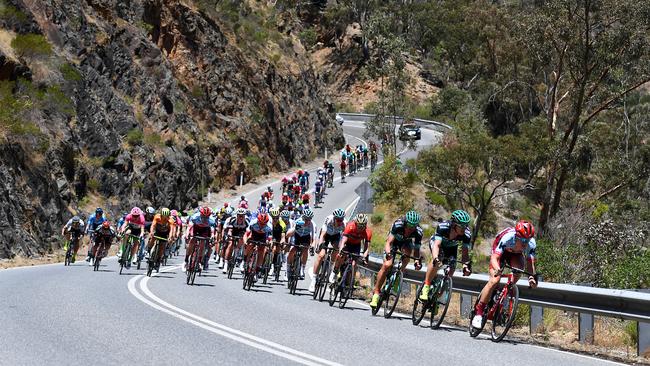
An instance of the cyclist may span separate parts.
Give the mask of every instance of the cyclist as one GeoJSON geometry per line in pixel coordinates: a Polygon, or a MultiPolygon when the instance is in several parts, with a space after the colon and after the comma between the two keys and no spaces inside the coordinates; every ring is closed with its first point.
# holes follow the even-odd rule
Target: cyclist
{"type": "MultiPolygon", "coordinates": [[[[469,250],[471,243],[471,232],[469,225],[471,219],[468,213],[463,210],[456,210],[451,214],[451,219],[440,223],[437,228],[435,233],[430,239],[429,246],[432,253],[432,259],[428,266],[423,288],[420,295],[420,299],[424,301],[428,300],[432,280],[436,277],[437,272],[440,265],[444,259],[456,260],[459,243],[462,243],[462,261],[467,263],[469,259],[469,250]]],[[[463,263],[463,275],[468,277],[471,273],[471,267],[463,263]]],[[[450,270],[452,274],[455,269],[455,263],[450,263],[450,270]]]]}
{"type": "Polygon", "coordinates": [[[344,183],[345,180],[347,165],[345,156],[343,156],[341,160],[340,165],[341,179],[344,183]]]}
{"type": "Polygon", "coordinates": [[[87,225],[85,229],[85,235],[88,235],[89,239],[88,250],[86,261],[89,262],[92,257],[92,249],[94,245],[94,232],[106,219],[103,214],[104,212],[101,207],[97,207],[94,216],[90,217],[87,222],[87,225]]]}
{"type": "MultiPolygon", "coordinates": [[[[66,242],[64,246],[64,249],[67,253],[68,247],[71,243],[71,239],[73,234],[78,235],[79,240],[83,237],[84,233],[84,222],[79,217],[75,215],[62,227],[61,235],[65,238],[66,242]]],[[[79,242],[77,242],[75,247],[73,248],[73,252],[71,260],[71,263],[75,263],[77,253],[79,249],[79,242]]]]}
{"type": "MultiPolygon", "coordinates": [[[[147,249],[149,256],[154,243],[154,236],[167,239],[171,241],[175,234],[176,230],[176,222],[171,216],[171,211],[167,208],[162,208],[159,214],[154,216],[149,232],[149,236],[147,249]]],[[[168,242],[158,248],[158,258],[160,258],[164,255],[166,246],[171,244],[168,242]]]]}
{"type": "MultiPolygon", "coordinates": [[[[99,258],[103,258],[108,251],[111,245],[113,240],[116,236],[115,230],[111,226],[109,221],[105,220],[95,231],[95,238],[92,251],[92,257],[96,259],[99,258]],[[99,251],[102,244],[104,249],[100,252],[99,251]],[[103,253],[103,255],[99,255],[103,253]]],[[[90,262],[89,265],[93,265],[90,262]]]]}
{"type": "MultiPolygon", "coordinates": [[[[224,212],[221,216],[219,221],[217,225],[217,233],[216,246],[218,247],[220,241],[224,239],[225,235],[225,227],[226,223],[232,216],[234,211],[232,207],[227,207],[224,212]]],[[[223,269],[225,265],[225,255],[227,247],[226,245],[222,245],[221,250],[219,254],[220,258],[219,269],[223,269]]]]}
{"type": "MultiPolygon", "coordinates": [[[[255,219],[250,224],[244,236],[244,240],[246,244],[244,256],[247,259],[251,254],[254,249],[253,245],[248,242],[251,241],[267,243],[272,240],[273,229],[269,220],[269,216],[265,213],[259,213],[255,219]]],[[[266,246],[257,246],[258,256],[256,266],[256,273],[260,272],[261,266],[264,260],[264,257],[266,253],[266,246]]]]}
{"type": "MultiPolygon", "coordinates": [[[[300,245],[314,247],[315,243],[315,229],[312,220],[315,213],[309,209],[306,209],[303,213],[301,218],[296,221],[294,226],[287,232],[286,236],[292,239],[294,245],[300,245]]],[[[308,257],[308,250],[303,250],[301,259],[300,278],[304,280],[304,267],[306,264],[308,257]]],[[[288,263],[292,263],[293,257],[296,251],[296,247],[291,247],[288,257],[288,263]]],[[[285,273],[285,277],[290,274],[285,273]]],[[[288,273],[289,268],[287,268],[288,273]]]]}
{"type": "Polygon", "coordinates": [[[183,231],[183,223],[177,210],[171,210],[171,215],[172,219],[175,223],[175,230],[174,235],[172,239],[174,242],[174,250],[176,250],[180,247],[180,243],[179,239],[182,235],[183,231]]]}
{"type": "MultiPolygon", "coordinates": [[[[211,210],[207,205],[200,208],[198,213],[195,213],[190,217],[187,231],[184,238],[188,245],[182,269],[182,272],[186,272],[188,260],[193,251],[196,242],[195,237],[207,237],[211,239],[214,237],[214,229],[215,225],[214,220],[211,215],[211,210]]],[[[201,267],[203,264],[203,257],[201,257],[201,267]]],[[[208,250],[207,246],[204,250],[208,250]]]]}
{"type": "Polygon", "coordinates": [[[339,255],[337,257],[332,273],[330,274],[329,281],[334,283],[335,277],[339,272],[339,270],[341,265],[345,259],[345,255],[341,254],[342,251],[346,251],[354,254],[359,254],[361,251],[361,245],[363,242],[364,248],[364,258],[368,259],[369,253],[369,244],[372,238],[372,230],[366,226],[368,221],[367,215],[360,213],[352,221],[348,222],[342,234],[342,239],[339,248],[339,255]]]}
{"type": "Polygon", "coordinates": [[[310,197],[310,195],[309,194],[305,192],[302,196],[301,199],[301,208],[304,212],[305,209],[309,209],[310,197]]]}
{"type": "MultiPolygon", "coordinates": [[[[341,238],[341,234],[346,227],[345,216],[345,211],[339,207],[331,213],[325,220],[321,228],[318,249],[318,254],[314,262],[312,275],[317,275],[318,273],[321,261],[325,258],[327,248],[330,246],[334,249],[338,251],[341,238]]],[[[309,289],[312,293],[315,289],[316,280],[312,280],[309,289]]],[[[336,256],[333,251],[331,260],[336,261],[336,256]]]]}
{"type": "Polygon", "coordinates": [[[287,187],[289,180],[287,176],[284,176],[281,181],[282,183],[282,190],[281,188],[282,193],[285,193],[287,191],[287,187]]]}
{"type": "Polygon", "coordinates": [[[296,200],[300,199],[301,194],[302,190],[302,186],[298,185],[294,185],[293,188],[293,194],[294,200],[296,200]]]}
{"type": "MultiPolygon", "coordinates": [[[[125,234],[128,228],[130,235],[138,236],[141,240],[137,240],[131,249],[131,258],[135,258],[140,243],[143,239],[144,235],[144,214],[141,209],[137,207],[133,207],[129,215],[127,215],[122,225],[119,230],[121,235],[125,234]]],[[[120,255],[125,247],[122,247],[119,251],[120,255]]],[[[131,263],[126,263],[127,268],[130,268],[131,263]]]]}
{"type": "MultiPolygon", "coordinates": [[[[145,210],[144,218],[145,222],[144,228],[145,236],[141,241],[138,255],[141,261],[145,255],[145,241],[147,241],[150,230],[156,211],[153,207],[149,206],[145,210]]],[[[148,251],[147,254],[148,256],[148,251]]]]}
{"type": "MultiPolygon", "coordinates": [[[[521,220],[516,223],[515,227],[509,227],[498,233],[492,245],[492,253],[490,259],[490,277],[483,289],[478,303],[475,309],[475,315],[472,320],[471,325],[475,328],[481,328],[485,310],[494,290],[500,281],[502,264],[506,263],[515,268],[523,269],[526,261],[526,271],[530,273],[535,273],[535,256],[536,242],[534,238],[535,232],[533,224],[525,220],[521,220]]],[[[530,276],[528,280],[530,287],[535,288],[538,286],[534,276],[530,276]]],[[[513,282],[516,283],[520,277],[520,273],[513,273],[513,282]]]]}
{"type": "MultiPolygon", "coordinates": [[[[235,216],[228,219],[225,224],[224,229],[224,235],[226,238],[236,236],[240,238],[237,243],[229,242],[225,255],[226,263],[230,260],[234,249],[239,250],[244,243],[243,238],[249,226],[249,221],[247,218],[247,213],[244,208],[238,208],[235,216]]],[[[225,265],[222,272],[227,274],[227,268],[225,265]]],[[[243,269],[243,264],[242,262],[240,269],[243,269]]]]}
{"type": "Polygon", "coordinates": [[[316,197],[315,201],[315,205],[316,205],[320,202],[322,202],[322,195],[324,190],[324,186],[322,177],[319,177],[317,181],[316,179],[314,191],[315,189],[315,197],[316,197]]]}
{"type": "Polygon", "coordinates": [[[284,218],[281,218],[281,213],[279,208],[272,208],[269,212],[271,217],[272,237],[273,242],[272,251],[273,255],[272,259],[272,263],[275,263],[279,254],[283,247],[285,242],[286,231],[289,226],[289,222],[284,220],[284,218]]]}
{"type": "MultiPolygon", "coordinates": [[[[415,254],[414,257],[420,258],[420,249],[423,231],[419,224],[420,220],[420,216],[416,211],[410,210],[404,217],[396,219],[391,228],[385,246],[385,259],[377,277],[375,284],[374,293],[371,301],[370,306],[374,308],[378,305],[380,290],[384,283],[388,272],[393,264],[393,257],[398,250],[405,254],[410,256],[414,250],[415,254]]],[[[416,269],[421,269],[421,259],[417,259],[414,264],[416,269]]],[[[404,257],[402,270],[406,269],[409,259],[404,257]]]]}
{"type": "Polygon", "coordinates": [[[238,205],[238,208],[242,208],[247,209],[249,208],[248,203],[248,202],[243,194],[240,198],[240,201],[238,205]]]}

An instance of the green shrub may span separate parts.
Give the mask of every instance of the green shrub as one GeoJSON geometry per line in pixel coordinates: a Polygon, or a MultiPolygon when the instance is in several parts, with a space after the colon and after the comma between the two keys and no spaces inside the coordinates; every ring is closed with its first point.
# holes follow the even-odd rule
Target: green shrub
{"type": "Polygon", "coordinates": [[[11,5],[5,4],[5,1],[0,1],[0,19],[7,21],[16,21],[20,23],[26,22],[27,18],[26,14],[19,10],[15,7],[11,5]]]}
{"type": "Polygon", "coordinates": [[[100,185],[99,181],[95,179],[92,178],[87,181],[87,186],[91,191],[95,191],[95,192],[99,189],[100,185]]]}
{"type": "Polygon", "coordinates": [[[137,22],[137,26],[143,30],[148,34],[152,32],[154,27],[153,25],[141,20],[137,22]]]}
{"type": "Polygon", "coordinates": [[[314,46],[317,42],[318,40],[318,35],[316,31],[313,27],[311,27],[306,29],[299,33],[299,37],[305,48],[310,48],[314,46]]]}
{"type": "Polygon", "coordinates": [[[262,169],[261,164],[261,160],[258,156],[254,155],[248,155],[245,159],[245,164],[248,170],[252,176],[256,176],[260,174],[262,169]]]}
{"type": "Polygon", "coordinates": [[[35,34],[26,34],[24,35],[18,35],[12,40],[11,45],[12,47],[19,56],[31,58],[48,56],[52,54],[52,48],[51,46],[43,35],[35,34]]]}
{"type": "Polygon", "coordinates": [[[156,133],[151,133],[149,134],[145,134],[143,140],[146,145],[153,147],[159,146],[163,146],[164,145],[162,139],[160,135],[156,133]]]}
{"type": "Polygon", "coordinates": [[[81,74],[72,65],[68,63],[65,63],[60,66],[59,70],[65,80],[73,82],[81,81],[83,78],[81,74]]]}
{"type": "Polygon", "coordinates": [[[270,58],[271,62],[275,65],[279,64],[278,63],[281,59],[281,55],[278,53],[274,53],[270,58]]]}
{"type": "Polygon", "coordinates": [[[143,141],[144,136],[143,131],[138,128],[134,128],[127,133],[126,140],[129,145],[134,146],[141,145],[143,141]]]}
{"type": "Polygon", "coordinates": [[[445,196],[434,191],[427,191],[426,193],[426,197],[429,202],[434,205],[445,207],[447,207],[447,200],[445,196]]]}
{"type": "Polygon", "coordinates": [[[382,222],[384,218],[384,214],[382,213],[373,213],[370,218],[371,224],[376,225],[382,222]]]}

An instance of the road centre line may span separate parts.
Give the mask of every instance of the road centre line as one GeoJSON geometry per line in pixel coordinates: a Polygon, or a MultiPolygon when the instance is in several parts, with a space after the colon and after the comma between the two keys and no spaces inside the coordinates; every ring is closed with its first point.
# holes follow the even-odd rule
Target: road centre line
{"type": "MultiPolygon", "coordinates": [[[[229,327],[206,319],[177,307],[166,302],[155,295],[150,291],[147,285],[149,278],[142,275],[131,278],[128,284],[128,291],[139,300],[149,306],[155,309],[213,333],[246,345],[304,365],[322,365],[339,366],[340,364],[312,355],[291,348],[229,327]],[[138,292],[136,285],[137,280],[141,280],[139,284],[140,289],[148,298],[138,292]]],[[[166,268],[161,270],[161,273],[172,271],[180,268],[180,266],[166,268]]]]}

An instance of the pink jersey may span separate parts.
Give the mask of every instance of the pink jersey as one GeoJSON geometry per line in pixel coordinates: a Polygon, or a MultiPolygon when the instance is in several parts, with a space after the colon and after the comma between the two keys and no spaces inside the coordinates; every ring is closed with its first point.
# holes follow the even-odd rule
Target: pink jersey
{"type": "Polygon", "coordinates": [[[125,219],[125,223],[127,224],[140,225],[145,225],[145,222],[144,215],[140,215],[136,217],[135,217],[130,214],[128,214],[125,219]]]}

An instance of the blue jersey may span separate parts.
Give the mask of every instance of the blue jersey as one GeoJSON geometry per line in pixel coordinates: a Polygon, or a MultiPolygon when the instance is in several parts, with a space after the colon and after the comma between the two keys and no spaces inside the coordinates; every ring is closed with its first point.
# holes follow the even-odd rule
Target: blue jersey
{"type": "Polygon", "coordinates": [[[214,227],[215,225],[215,221],[213,217],[211,216],[207,217],[203,217],[200,213],[194,213],[190,218],[189,222],[195,226],[196,227],[203,228],[207,228],[214,227]]]}
{"type": "Polygon", "coordinates": [[[273,229],[272,225],[270,221],[264,226],[260,225],[257,219],[255,219],[249,225],[248,229],[252,234],[254,240],[260,241],[265,236],[269,241],[272,237],[273,229]]]}
{"type": "Polygon", "coordinates": [[[102,215],[99,219],[94,215],[92,215],[88,220],[87,230],[94,231],[107,219],[102,215]]]}

